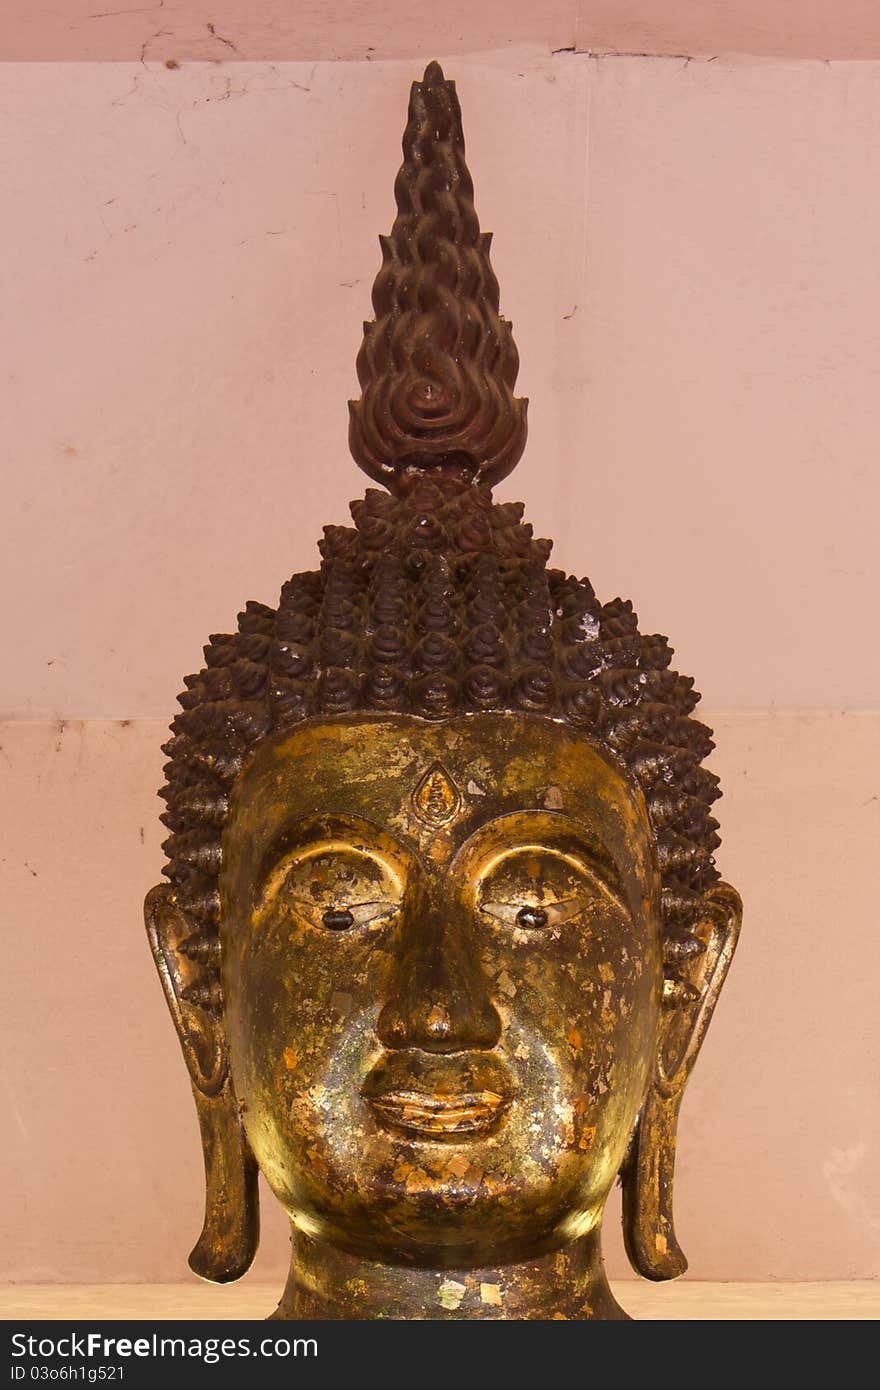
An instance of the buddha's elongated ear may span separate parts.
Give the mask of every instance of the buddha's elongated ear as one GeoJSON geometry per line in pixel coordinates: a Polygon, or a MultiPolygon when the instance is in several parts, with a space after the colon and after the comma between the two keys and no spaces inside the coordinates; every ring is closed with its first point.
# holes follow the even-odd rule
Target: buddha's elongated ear
{"type": "Polygon", "coordinates": [[[145,921],[153,955],[190,1076],[199,1121],[205,1165],[206,1197],[204,1228],[189,1258],[190,1267],[201,1277],[216,1282],[227,1282],[241,1277],[251,1265],[259,1241],[258,1170],[243,1129],[229,1069],[223,1016],[186,997],[198,980],[198,968],[180,948],[195,930],[189,918],[176,906],[170,886],[160,885],[149,892],[145,901],[145,921]]]}
{"type": "Polygon", "coordinates": [[[727,884],[718,883],[704,895],[704,914],[694,930],[699,946],[687,964],[677,966],[678,979],[667,983],[659,1031],[656,1067],[621,1173],[623,1192],[623,1233],[629,1261],[638,1273],[652,1280],[669,1280],[684,1272],[688,1264],[675,1235],[673,1216],[673,1185],[678,1115],[684,1088],[695,1063],[737,944],[743,908],[738,893],[727,884]]]}

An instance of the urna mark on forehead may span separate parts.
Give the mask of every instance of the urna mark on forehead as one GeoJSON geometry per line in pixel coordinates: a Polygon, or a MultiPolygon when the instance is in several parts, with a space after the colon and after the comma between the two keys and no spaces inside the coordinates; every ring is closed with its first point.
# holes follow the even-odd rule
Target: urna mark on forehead
{"type": "Polygon", "coordinates": [[[620,876],[643,898],[653,896],[657,876],[655,844],[642,793],[598,745],[560,723],[539,717],[500,715],[465,716],[437,723],[391,714],[309,722],[265,740],[244,771],[232,799],[224,839],[224,877],[252,881],[267,870],[275,846],[280,854],[290,834],[323,818],[328,824],[360,820],[392,835],[424,855],[434,848],[444,859],[480,827],[518,813],[515,832],[499,824],[499,834],[527,834],[530,812],[546,824],[548,817],[574,826],[586,847],[610,858],[620,876]]]}

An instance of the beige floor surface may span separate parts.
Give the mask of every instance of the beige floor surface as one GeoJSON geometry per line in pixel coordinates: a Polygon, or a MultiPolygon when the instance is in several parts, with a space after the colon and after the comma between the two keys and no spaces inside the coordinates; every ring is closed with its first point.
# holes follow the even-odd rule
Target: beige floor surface
{"type": "MultiPolygon", "coordinates": [[[[712,1283],[689,1281],[663,1286],[619,1280],[614,1289],[622,1305],[639,1320],[874,1320],[880,1318],[880,1281],[856,1281],[825,1283],[712,1283]]],[[[279,1289],[263,1284],[222,1287],[190,1283],[143,1285],[12,1285],[0,1290],[0,1320],[52,1319],[79,1320],[89,1318],[150,1320],[196,1318],[263,1318],[276,1306],[279,1289]]]]}

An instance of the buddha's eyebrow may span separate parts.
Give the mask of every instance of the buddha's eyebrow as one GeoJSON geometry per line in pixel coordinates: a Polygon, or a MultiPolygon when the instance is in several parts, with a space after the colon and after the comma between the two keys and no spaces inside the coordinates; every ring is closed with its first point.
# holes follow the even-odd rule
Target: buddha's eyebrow
{"type": "MultiPolygon", "coordinates": [[[[317,821],[313,818],[300,818],[284,826],[270,841],[262,855],[255,883],[256,893],[263,893],[273,875],[286,866],[290,859],[312,857],[319,853],[352,852],[372,857],[390,868],[389,845],[376,843],[368,824],[359,824],[352,818],[326,816],[317,821]]],[[[394,852],[402,858],[412,854],[394,840],[394,852]]]]}
{"type": "MultiPolygon", "coordinates": [[[[582,828],[564,829],[561,825],[558,830],[546,832],[539,837],[518,839],[482,857],[481,873],[485,875],[495,864],[518,854],[543,854],[550,853],[567,861],[580,872],[588,873],[599,885],[613,902],[627,915],[632,914],[632,906],[627,899],[622,869],[609,850],[596,840],[585,836],[582,828]]],[[[505,817],[486,823],[481,833],[490,833],[494,830],[503,831],[505,817]]]]}
{"type": "Polygon", "coordinates": [[[616,906],[629,918],[632,914],[632,906],[627,899],[622,877],[615,862],[604,856],[589,853],[580,857],[585,870],[599,885],[616,906]]]}
{"type": "Polygon", "coordinates": [[[293,866],[298,861],[305,862],[322,855],[338,852],[360,854],[380,865],[402,893],[403,883],[399,867],[388,855],[386,851],[359,841],[358,837],[351,838],[328,835],[324,837],[306,838],[281,850],[272,857],[264,856],[260,873],[253,886],[252,905],[255,926],[259,923],[276,899],[287,880],[293,866]]]}

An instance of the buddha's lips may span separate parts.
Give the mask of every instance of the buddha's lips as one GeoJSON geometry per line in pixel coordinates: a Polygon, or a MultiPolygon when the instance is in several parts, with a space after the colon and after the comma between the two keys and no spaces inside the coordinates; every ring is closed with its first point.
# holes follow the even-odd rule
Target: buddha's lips
{"type": "Polygon", "coordinates": [[[490,1091],[445,1097],[432,1096],[410,1091],[406,1092],[391,1092],[370,1099],[371,1106],[381,1120],[397,1129],[426,1136],[443,1137],[483,1133],[492,1127],[503,1111],[510,1103],[510,1099],[490,1091]]]}
{"type": "Polygon", "coordinates": [[[380,1125],[427,1139],[447,1140],[485,1134],[497,1124],[513,1100],[513,1088],[506,1068],[495,1056],[477,1053],[435,1056],[412,1049],[385,1055],[370,1072],[363,1087],[363,1093],[380,1125]]]}

